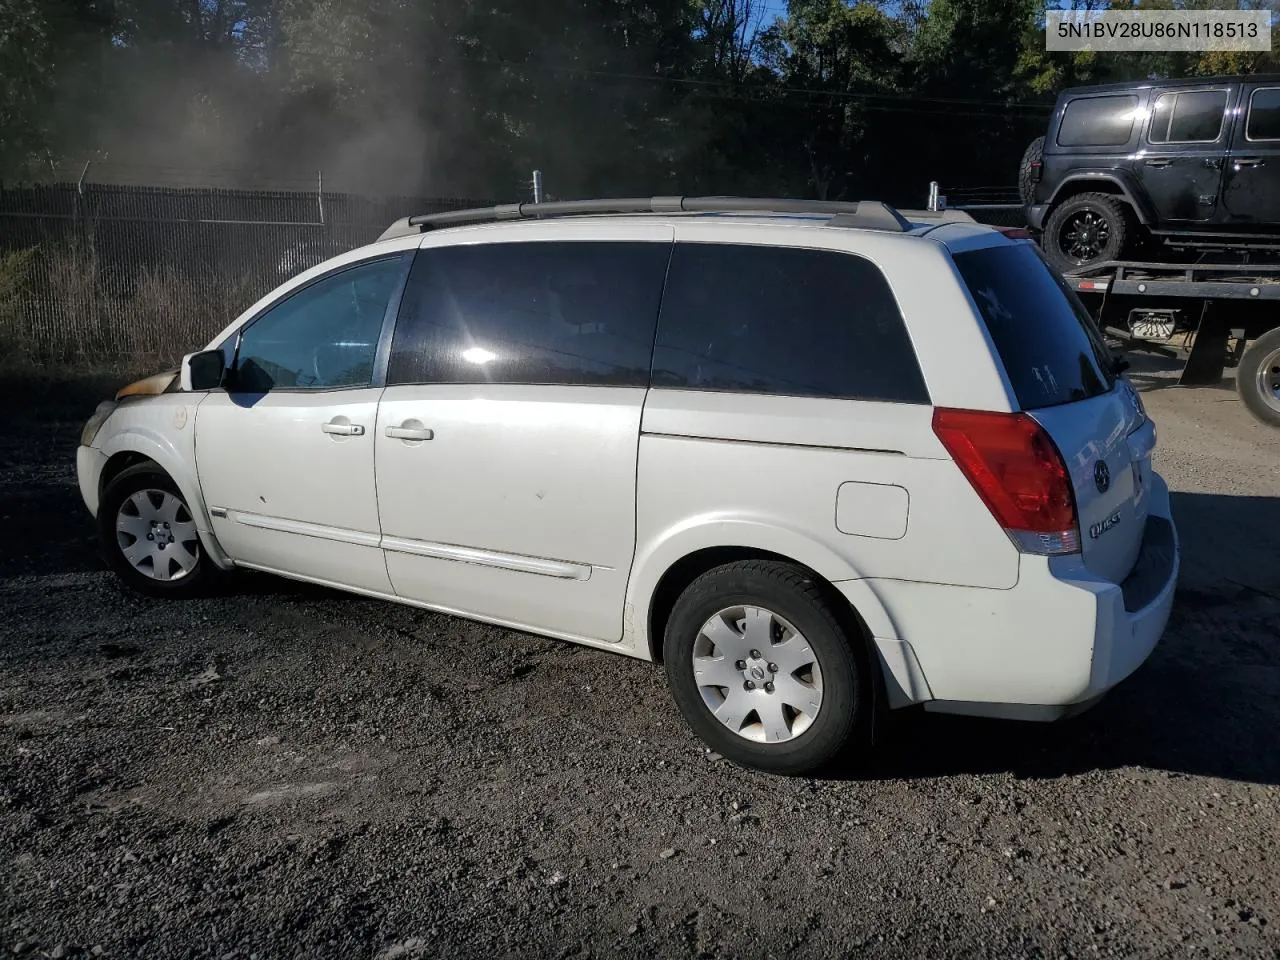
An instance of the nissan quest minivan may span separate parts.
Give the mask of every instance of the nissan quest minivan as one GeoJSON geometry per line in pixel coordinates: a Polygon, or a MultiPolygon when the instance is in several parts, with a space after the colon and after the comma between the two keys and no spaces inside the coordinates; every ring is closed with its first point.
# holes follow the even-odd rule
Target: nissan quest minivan
{"type": "Polygon", "coordinates": [[[677,708],[710,748],[743,765],[784,773],[810,772],[867,745],[881,711],[915,705],[942,712],[1050,721],[1087,707],[1141,665],[1167,626],[1180,560],[1166,485],[1150,463],[1157,431],[1089,316],[1034,246],[954,215],[897,211],[882,204],[679,197],[516,205],[403,219],[375,242],[304,271],[252,306],[179,369],[129,386],[94,412],[77,449],[78,482],[112,568],[126,584],[154,596],[187,597],[234,567],[250,568],[664,663],[677,708]]]}

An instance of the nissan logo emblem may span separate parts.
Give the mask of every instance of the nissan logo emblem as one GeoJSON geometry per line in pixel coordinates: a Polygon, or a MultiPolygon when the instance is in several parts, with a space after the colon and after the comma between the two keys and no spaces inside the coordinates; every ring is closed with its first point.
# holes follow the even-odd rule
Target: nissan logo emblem
{"type": "Polygon", "coordinates": [[[1096,487],[1099,493],[1104,493],[1109,489],[1110,483],[1110,473],[1109,469],[1104,461],[1099,460],[1095,463],[1094,472],[1094,479],[1096,487]]]}

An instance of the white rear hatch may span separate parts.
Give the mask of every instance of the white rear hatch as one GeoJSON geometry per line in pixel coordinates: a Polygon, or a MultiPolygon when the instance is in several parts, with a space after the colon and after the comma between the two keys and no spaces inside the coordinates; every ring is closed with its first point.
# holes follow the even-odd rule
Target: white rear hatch
{"type": "Polygon", "coordinates": [[[1154,430],[1129,382],[1115,373],[1115,362],[1088,311],[1029,243],[1002,243],[952,256],[984,320],[996,350],[1002,360],[1019,407],[1041,425],[1062,456],[1074,495],[1083,562],[1094,574],[1118,583],[1130,573],[1138,557],[1148,508],[1143,491],[1149,477],[1154,430]]]}

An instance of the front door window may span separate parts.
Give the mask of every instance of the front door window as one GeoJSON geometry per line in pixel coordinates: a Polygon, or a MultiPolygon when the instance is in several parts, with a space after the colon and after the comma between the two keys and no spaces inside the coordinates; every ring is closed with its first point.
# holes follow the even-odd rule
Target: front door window
{"type": "Polygon", "coordinates": [[[268,310],[242,332],[230,385],[234,392],[263,393],[274,390],[320,390],[369,386],[386,307],[404,270],[403,259],[397,257],[363,263],[325,278],[305,288],[268,310]]]}

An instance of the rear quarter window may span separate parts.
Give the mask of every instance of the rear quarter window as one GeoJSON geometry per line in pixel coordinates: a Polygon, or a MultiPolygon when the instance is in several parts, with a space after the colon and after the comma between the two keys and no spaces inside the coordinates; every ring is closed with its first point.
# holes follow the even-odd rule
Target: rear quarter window
{"type": "Polygon", "coordinates": [[[710,243],[677,243],[672,257],[658,325],[652,382],[655,387],[925,404],[930,400],[905,324],[887,280],[873,262],[849,253],[810,249],[710,243]]]}
{"type": "Polygon", "coordinates": [[[1031,410],[1080,401],[1108,392],[1114,384],[1111,356],[1095,323],[1074,293],[1049,267],[1030,243],[1013,243],[953,255],[954,262],[983,319],[1022,409],[1031,410]]]}
{"type": "Polygon", "coordinates": [[[1062,146],[1121,146],[1128,143],[1131,137],[1139,98],[1135,94],[1078,98],[1067,104],[1055,141],[1062,146]]]}

